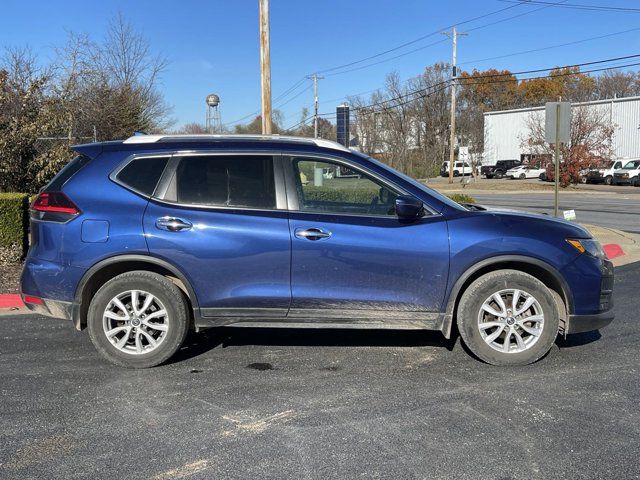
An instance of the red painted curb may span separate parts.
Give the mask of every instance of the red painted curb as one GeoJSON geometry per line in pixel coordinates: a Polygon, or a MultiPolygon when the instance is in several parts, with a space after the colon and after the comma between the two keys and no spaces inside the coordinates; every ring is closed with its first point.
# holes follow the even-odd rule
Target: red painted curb
{"type": "Polygon", "coordinates": [[[18,308],[25,307],[19,294],[0,294],[0,308],[18,308]]]}
{"type": "Polygon", "coordinates": [[[612,259],[625,255],[625,253],[619,244],[605,244],[604,246],[603,244],[603,249],[606,255],[609,259],[612,259]]]}

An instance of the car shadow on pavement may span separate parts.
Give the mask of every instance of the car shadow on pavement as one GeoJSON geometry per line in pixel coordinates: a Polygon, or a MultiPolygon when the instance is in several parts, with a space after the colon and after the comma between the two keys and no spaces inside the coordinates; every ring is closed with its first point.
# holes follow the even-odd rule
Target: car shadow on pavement
{"type": "Polygon", "coordinates": [[[567,348],[579,346],[586,345],[599,340],[602,336],[598,330],[569,335],[565,338],[559,335],[556,341],[556,345],[561,348],[567,348]]]}
{"type": "Polygon", "coordinates": [[[420,347],[424,346],[443,347],[452,352],[458,336],[453,335],[451,339],[446,339],[439,331],[419,330],[404,330],[330,329],[280,328],[218,327],[205,330],[199,333],[191,333],[180,350],[176,354],[169,363],[180,362],[200,355],[217,347],[225,348],[231,346],[257,345],[264,346],[297,346],[372,347],[420,347]]]}

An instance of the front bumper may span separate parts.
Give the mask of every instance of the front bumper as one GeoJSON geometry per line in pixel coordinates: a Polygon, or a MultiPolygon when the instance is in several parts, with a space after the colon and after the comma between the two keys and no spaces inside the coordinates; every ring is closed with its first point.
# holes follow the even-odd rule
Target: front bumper
{"type": "Polygon", "coordinates": [[[615,315],[613,309],[596,314],[588,315],[570,315],[568,328],[566,333],[568,334],[581,333],[600,329],[606,326],[612,322],[615,315]]]}
{"type": "Polygon", "coordinates": [[[600,329],[606,326],[612,322],[615,316],[613,307],[614,267],[610,260],[603,260],[601,268],[602,276],[600,282],[599,305],[599,312],[587,314],[570,314],[568,324],[565,330],[567,334],[581,333],[600,329]]]}

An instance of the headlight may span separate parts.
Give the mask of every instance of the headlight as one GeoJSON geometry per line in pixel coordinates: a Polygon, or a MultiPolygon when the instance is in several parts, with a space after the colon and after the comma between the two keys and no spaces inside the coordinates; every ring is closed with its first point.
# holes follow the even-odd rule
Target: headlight
{"type": "Polygon", "coordinates": [[[590,255],[596,258],[605,259],[607,258],[602,247],[598,241],[594,239],[567,239],[568,243],[581,253],[590,255]]]}

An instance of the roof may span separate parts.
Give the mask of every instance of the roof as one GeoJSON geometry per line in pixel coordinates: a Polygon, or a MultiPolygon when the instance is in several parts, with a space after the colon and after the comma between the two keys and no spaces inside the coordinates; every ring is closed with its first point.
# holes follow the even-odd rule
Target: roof
{"type": "Polygon", "coordinates": [[[279,143],[300,143],[314,145],[321,147],[344,151],[350,151],[346,147],[336,142],[324,139],[291,136],[271,135],[135,135],[123,141],[122,144],[145,144],[162,143],[185,142],[210,142],[233,141],[259,141],[279,143]]]}
{"type": "MultiPolygon", "coordinates": [[[[606,99],[581,102],[572,102],[572,106],[577,106],[575,107],[593,105],[617,103],[624,102],[640,102],[640,96],[631,96],[629,97],[623,97],[606,99]]],[[[520,109],[502,110],[490,111],[482,113],[484,116],[497,115],[531,111],[539,111],[545,109],[545,105],[540,105],[542,106],[519,108],[520,109]]]]}

